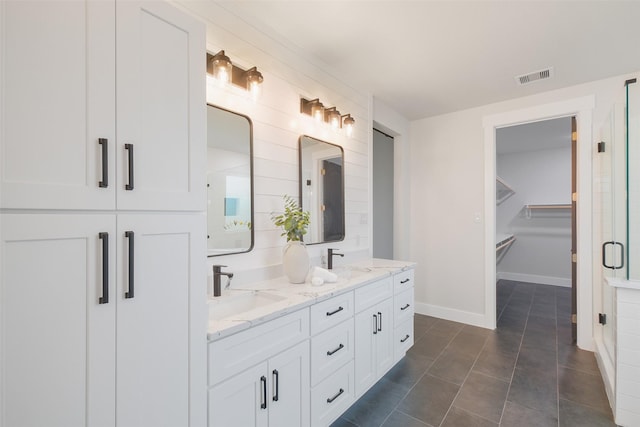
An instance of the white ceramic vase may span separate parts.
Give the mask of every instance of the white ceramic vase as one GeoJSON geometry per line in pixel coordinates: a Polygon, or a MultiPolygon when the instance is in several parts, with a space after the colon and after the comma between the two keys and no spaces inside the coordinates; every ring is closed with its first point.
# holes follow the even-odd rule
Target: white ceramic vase
{"type": "Polygon", "coordinates": [[[310,261],[307,249],[303,242],[297,241],[289,241],[283,250],[283,266],[284,272],[290,282],[296,284],[305,282],[310,266],[310,261]]]}

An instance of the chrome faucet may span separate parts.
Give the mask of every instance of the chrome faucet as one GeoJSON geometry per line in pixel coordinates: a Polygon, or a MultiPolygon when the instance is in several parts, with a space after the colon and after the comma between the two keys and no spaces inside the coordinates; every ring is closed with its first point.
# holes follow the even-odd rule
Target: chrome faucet
{"type": "Polygon", "coordinates": [[[213,265],[213,297],[221,296],[221,276],[227,276],[229,280],[225,288],[226,290],[229,286],[234,273],[225,272],[221,271],[222,267],[228,267],[224,265],[213,265]]]}
{"type": "Polygon", "coordinates": [[[334,252],[336,249],[329,248],[328,251],[328,255],[327,260],[328,264],[328,268],[330,271],[333,267],[333,257],[336,256],[344,257],[344,254],[340,253],[334,252]]]}

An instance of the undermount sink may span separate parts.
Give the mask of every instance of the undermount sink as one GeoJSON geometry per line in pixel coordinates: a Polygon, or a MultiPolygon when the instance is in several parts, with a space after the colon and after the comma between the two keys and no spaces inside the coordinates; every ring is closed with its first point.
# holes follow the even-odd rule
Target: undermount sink
{"type": "Polygon", "coordinates": [[[209,319],[216,320],[239,318],[244,314],[252,311],[284,300],[286,297],[262,291],[237,291],[209,300],[209,319]]]}
{"type": "Polygon", "coordinates": [[[333,272],[332,273],[336,274],[339,280],[341,279],[348,280],[352,278],[355,278],[370,271],[370,269],[348,266],[342,266],[344,267],[339,267],[329,271],[333,272]]]}

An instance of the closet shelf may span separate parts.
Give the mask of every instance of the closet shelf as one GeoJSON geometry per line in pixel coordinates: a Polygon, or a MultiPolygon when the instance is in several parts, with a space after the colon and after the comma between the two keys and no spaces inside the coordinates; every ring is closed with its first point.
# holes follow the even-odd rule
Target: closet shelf
{"type": "Polygon", "coordinates": [[[571,214],[572,204],[528,204],[523,206],[523,214],[525,218],[530,219],[532,218],[535,212],[542,214],[545,216],[555,216],[564,217],[571,214]]]}
{"type": "Polygon", "coordinates": [[[515,190],[502,179],[498,176],[496,176],[496,204],[499,205],[512,195],[515,194],[515,190]]]}
{"type": "Polygon", "coordinates": [[[514,235],[509,235],[496,241],[496,252],[507,248],[514,243],[516,239],[514,235]]]}

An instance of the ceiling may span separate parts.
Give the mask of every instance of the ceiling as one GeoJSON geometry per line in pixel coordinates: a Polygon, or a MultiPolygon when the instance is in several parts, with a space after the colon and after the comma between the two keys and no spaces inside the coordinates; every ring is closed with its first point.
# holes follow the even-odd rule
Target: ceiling
{"type": "Polygon", "coordinates": [[[579,1],[573,0],[539,1],[505,0],[501,1],[355,0],[316,0],[310,1],[234,0],[215,2],[251,25],[279,40],[284,40],[314,58],[333,74],[355,87],[368,92],[410,120],[451,112],[632,72],[640,70],[640,1],[579,1]],[[553,77],[521,86],[516,83],[515,76],[536,71],[553,66],[553,77]]]}

